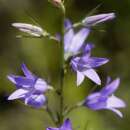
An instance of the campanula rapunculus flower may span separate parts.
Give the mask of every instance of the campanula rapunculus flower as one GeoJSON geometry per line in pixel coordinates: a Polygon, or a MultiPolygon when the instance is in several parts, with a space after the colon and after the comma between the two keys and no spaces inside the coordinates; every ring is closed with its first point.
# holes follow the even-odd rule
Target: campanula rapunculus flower
{"type": "Polygon", "coordinates": [[[60,128],[52,128],[50,127],[45,130],[72,130],[72,125],[69,119],[66,119],[63,124],[60,128]]]}
{"type": "Polygon", "coordinates": [[[46,82],[46,81],[36,76],[30,72],[28,68],[27,68],[25,64],[22,64],[21,69],[22,67],[22,71],[23,71],[25,76],[20,76],[12,75],[12,74],[7,76],[10,81],[16,85],[17,90],[11,94],[8,98],[8,100],[20,99],[23,100],[26,105],[29,105],[36,108],[40,108],[41,107],[45,104],[46,98],[44,95],[44,94],[48,89],[52,89],[46,82]]]}
{"type": "Polygon", "coordinates": [[[107,63],[109,60],[106,58],[91,57],[91,51],[94,46],[93,44],[88,44],[84,47],[83,52],[84,53],[80,56],[73,57],[71,60],[71,64],[72,68],[77,74],[77,86],[78,86],[82,83],[85,78],[86,77],[87,77],[97,84],[100,85],[101,85],[101,81],[98,75],[94,69],[95,68],[96,68],[102,65],[107,63]]]}
{"type": "Polygon", "coordinates": [[[23,23],[13,23],[12,26],[15,27],[21,31],[29,34],[33,36],[38,37],[42,36],[45,32],[45,30],[44,32],[42,28],[31,24],[23,23]]]}
{"type": "Polygon", "coordinates": [[[66,30],[67,30],[64,36],[64,50],[65,52],[64,57],[66,61],[70,56],[76,55],[78,52],[79,54],[79,52],[83,45],[90,32],[90,29],[88,28],[83,28],[78,32],[75,34],[73,28],[72,29],[72,24],[67,18],[64,23],[65,29],[66,30]]]}
{"type": "Polygon", "coordinates": [[[117,89],[118,88],[120,83],[120,79],[118,78],[113,81],[112,82],[110,78],[108,78],[106,86],[103,89],[102,88],[100,92],[96,92],[92,94],[91,94],[86,98],[85,102],[85,106],[86,106],[93,110],[99,110],[106,109],[110,110],[114,112],[121,117],[123,117],[122,113],[116,108],[124,108],[126,106],[124,101],[120,99],[113,94],[117,89]]]}
{"type": "Polygon", "coordinates": [[[115,14],[113,13],[106,13],[104,14],[100,14],[92,16],[87,17],[83,20],[82,21],[83,25],[87,26],[88,27],[98,25],[96,24],[102,23],[106,21],[111,20],[115,18],[115,14]]]}

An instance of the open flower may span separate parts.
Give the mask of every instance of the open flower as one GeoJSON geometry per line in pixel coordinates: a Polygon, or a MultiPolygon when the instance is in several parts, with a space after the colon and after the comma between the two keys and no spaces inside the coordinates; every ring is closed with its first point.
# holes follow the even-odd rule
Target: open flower
{"type": "Polygon", "coordinates": [[[107,13],[103,14],[100,14],[92,16],[86,17],[82,22],[84,25],[90,27],[90,26],[94,26],[100,23],[102,23],[106,21],[111,20],[115,18],[115,14],[113,13],[107,13]]]}
{"type": "Polygon", "coordinates": [[[119,85],[120,81],[120,79],[118,78],[111,82],[110,78],[109,77],[106,85],[100,92],[96,92],[92,94],[91,94],[86,98],[85,102],[85,106],[86,106],[94,110],[97,110],[106,109],[110,110],[114,112],[121,117],[123,117],[122,113],[116,108],[124,108],[126,106],[124,101],[120,99],[113,94],[117,89],[119,85]]]}
{"type": "Polygon", "coordinates": [[[26,105],[28,105],[32,106],[36,108],[40,108],[41,107],[45,104],[46,98],[43,94],[49,89],[53,89],[46,83],[46,81],[32,74],[28,69],[25,64],[22,64],[22,67],[21,67],[24,73],[25,77],[24,76],[8,75],[8,79],[13,83],[16,85],[17,90],[11,94],[8,98],[8,100],[20,99],[24,101],[26,105]]]}
{"type": "Polygon", "coordinates": [[[72,130],[72,125],[69,119],[66,119],[63,124],[60,128],[52,128],[50,127],[45,130],[72,130]]]}
{"type": "Polygon", "coordinates": [[[90,29],[88,28],[83,28],[78,32],[75,34],[73,29],[72,26],[71,22],[67,19],[66,19],[64,23],[64,24],[66,31],[64,38],[64,49],[65,53],[64,56],[66,61],[70,56],[76,55],[78,52],[79,54],[79,52],[83,45],[90,32],[90,29]]]}
{"type": "Polygon", "coordinates": [[[33,36],[38,37],[42,36],[45,32],[45,30],[44,32],[42,28],[31,24],[23,23],[13,23],[12,26],[15,27],[21,31],[29,34],[33,36]]]}
{"type": "Polygon", "coordinates": [[[84,55],[73,57],[71,60],[71,64],[72,68],[77,74],[77,86],[79,86],[83,81],[85,77],[87,77],[97,84],[100,85],[101,83],[101,81],[98,75],[94,69],[95,68],[96,68],[102,65],[107,63],[108,61],[108,59],[106,58],[91,57],[91,51],[94,46],[92,45],[94,44],[88,44],[84,47],[83,54],[84,55]]]}

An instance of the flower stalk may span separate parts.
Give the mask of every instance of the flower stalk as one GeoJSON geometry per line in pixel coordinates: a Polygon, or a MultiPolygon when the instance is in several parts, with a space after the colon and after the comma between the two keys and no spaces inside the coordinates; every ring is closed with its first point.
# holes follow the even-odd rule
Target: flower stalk
{"type": "Polygon", "coordinates": [[[64,101],[63,97],[63,93],[64,79],[64,63],[65,65],[64,60],[64,34],[65,30],[64,27],[65,13],[65,8],[63,3],[61,3],[61,8],[60,8],[62,12],[61,16],[62,14],[61,28],[61,35],[62,33],[61,37],[60,52],[61,53],[60,56],[60,62],[61,60],[60,65],[60,90],[59,88],[60,92],[59,90],[60,94],[60,114],[59,112],[60,118],[59,116],[60,120],[59,118],[59,124],[60,126],[63,122],[63,99],[64,101]]]}

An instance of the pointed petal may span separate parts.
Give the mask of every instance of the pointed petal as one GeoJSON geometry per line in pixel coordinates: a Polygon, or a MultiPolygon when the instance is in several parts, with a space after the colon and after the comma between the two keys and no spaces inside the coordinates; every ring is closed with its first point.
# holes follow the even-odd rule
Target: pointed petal
{"type": "Polygon", "coordinates": [[[107,109],[112,111],[118,115],[119,117],[123,118],[123,114],[118,110],[113,108],[107,108],[107,109]]]}
{"type": "Polygon", "coordinates": [[[69,119],[66,119],[64,122],[64,123],[61,127],[62,130],[72,130],[72,125],[69,119]]]}
{"type": "Polygon", "coordinates": [[[107,58],[102,58],[92,57],[88,59],[88,63],[90,67],[91,65],[91,68],[95,68],[105,64],[109,61],[107,58]]]}
{"type": "Polygon", "coordinates": [[[87,43],[87,44],[83,46],[83,53],[91,55],[89,54],[91,54],[91,50],[95,47],[94,44],[90,43],[87,43]]]}
{"type": "Polygon", "coordinates": [[[6,77],[13,83],[16,84],[15,78],[16,76],[11,74],[6,77]]]}
{"type": "Polygon", "coordinates": [[[26,95],[28,92],[28,91],[23,89],[19,89],[17,90],[11,94],[8,98],[8,100],[12,100],[21,98],[25,97],[25,93],[26,95]]]}
{"type": "Polygon", "coordinates": [[[28,87],[26,88],[31,87],[34,85],[35,81],[31,79],[25,78],[27,77],[17,76],[19,77],[15,77],[14,79],[17,85],[24,87],[28,87]]]}
{"type": "Polygon", "coordinates": [[[68,52],[68,49],[71,44],[72,40],[74,36],[74,32],[73,29],[70,29],[66,34],[65,32],[64,39],[64,48],[65,52],[68,52]]]}
{"type": "Polygon", "coordinates": [[[94,69],[89,69],[83,72],[85,76],[86,76],[94,82],[99,85],[101,85],[101,81],[98,75],[94,69]]]}
{"type": "Polygon", "coordinates": [[[76,35],[75,33],[75,36],[73,38],[71,43],[69,47],[69,52],[72,52],[74,54],[78,53],[78,52],[83,45],[85,40],[88,36],[90,32],[90,29],[86,28],[81,29],[76,35]]]}
{"type": "Polygon", "coordinates": [[[107,107],[110,108],[122,108],[126,107],[126,105],[124,101],[113,95],[112,96],[108,98],[107,103],[107,107]]]}
{"type": "Polygon", "coordinates": [[[69,21],[71,20],[66,19],[64,23],[65,29],[68,31],[65,33],[64,38],[64,46],[65,52],[67,52],[70,45],[74,36],[74,32],[72,27],[71,29],[72,25],[73,24],[69,21]],[[67,29],[68,29],[69,30],[67,30],[67,29]]]}
{"type": "Polygon", "coordinates": [[[77,86],[79,86],[83,81],[85,77],[81,72],[77,71],[77,86]]]}
{"type": "Polygon", "coordinates": [[[24,63],[21,65],[22,70],[24,73],[26,77],[31,78],[32,78],[33,80],[34,76],[27,67],[24,63]]]}
{"type": "Polygon", "coordinates": [[[36,108],[40,108],[44,105],[46,101],[46,97],[45,96],[41,94],[42,95],[32,95],[29,97],[25,99],[25,104],[28,105],[29,105],[36,108]]]}
{"type": "Polygon", "coordinates": [[[101,94],[106,96],[109,95],[113,94],[117,89],[119,86],[120,82],[120,78],[118,78],[116,79],[109,84],[104,87],[101,91],[101,94]]]}

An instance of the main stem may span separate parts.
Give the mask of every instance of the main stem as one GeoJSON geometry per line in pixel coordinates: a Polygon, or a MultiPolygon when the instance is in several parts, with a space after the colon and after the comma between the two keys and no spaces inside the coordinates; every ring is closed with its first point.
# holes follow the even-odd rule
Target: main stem
{"type": "Polygon", "coordinates": [[[63,122],[63,99],[64,101],[63,96],[63,92],[64,78],[64,35],[65,31],[64,26],[65,14],[65,10],[64,5],[61,5],[62,15],[61,31],[62,34],[61,41],[60,49],[61,53],[60,57],[61,55],[60,59],[61,63],[60,64],[60,115],[59,124],[61,125],[63,122]]]}

